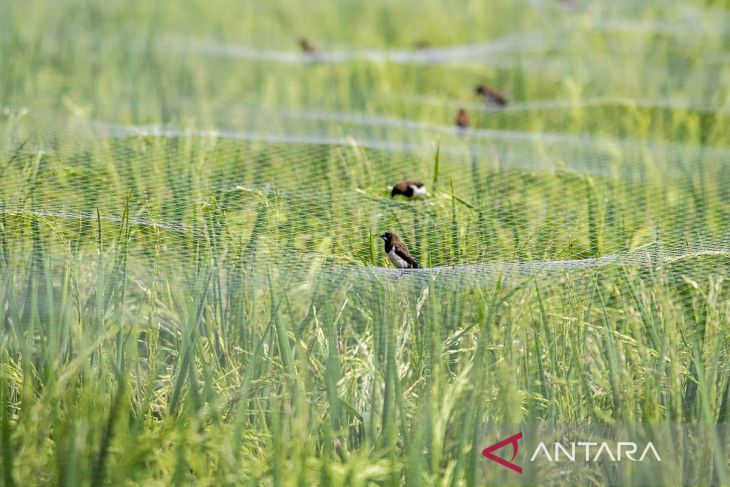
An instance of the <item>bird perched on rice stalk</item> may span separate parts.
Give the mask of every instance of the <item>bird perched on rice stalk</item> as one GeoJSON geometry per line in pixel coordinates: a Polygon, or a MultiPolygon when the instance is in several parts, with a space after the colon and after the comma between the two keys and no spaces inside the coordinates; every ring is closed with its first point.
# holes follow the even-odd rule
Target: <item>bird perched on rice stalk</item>
{"type": "Polygon", "coordinates": [[[317,49],[306,39],[302,37],[299,41],[299,45],[301,49],[302,52],[309,55],[313,55],[317,53],[317,49]]]}
{"type": "Polygon", "coordinates": [[[457,128],[458,133],[462,135],[466,133],[467,129],[469,128],[470,122],[469,116],[465,109],[459,109],[455,120],[455,124],[457,128]]]}
{"type": "Polygon", "coordinates": [[[476,94],[480,96],[489,104],[494,105],[501,108],[507,105],[508,101],[506,97],[501,93],[495,90],[484,84],[481,84],[476,87],[476,94]]]}
{"type": "Polygon", "coordinates": [[[391,191],[391,198],[400,195],[410,198],[422,198],[426,196],[426,189],[423,183],[416,181],[409,180],[405,181],[402,181],[394,185],[391,191]]]}
{"type": "Polygon", "coordinates": [[[404,269],[418,269],[419,267],[418,263],[411,256],[407,248],[398,235],[391,232],[386,232],[379,236],[385,241],[385,251],[389,259],[397,268],[404,269]]]}

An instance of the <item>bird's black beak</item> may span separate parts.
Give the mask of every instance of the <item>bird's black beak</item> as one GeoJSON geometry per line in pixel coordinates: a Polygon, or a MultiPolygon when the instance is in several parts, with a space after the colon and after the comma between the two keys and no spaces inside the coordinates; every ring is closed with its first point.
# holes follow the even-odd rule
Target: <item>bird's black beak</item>
{"type": "Polygon", "coordinates": [[[387,240],[387,236],[385,234],[381,234],[380,237],[381,238],[384,240],[387,240]]]}

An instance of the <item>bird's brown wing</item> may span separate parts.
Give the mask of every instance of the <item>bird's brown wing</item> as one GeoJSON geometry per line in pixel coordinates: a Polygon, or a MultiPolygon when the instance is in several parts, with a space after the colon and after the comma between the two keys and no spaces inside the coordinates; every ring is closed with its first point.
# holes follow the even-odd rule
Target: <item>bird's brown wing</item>
{"type": "Polygon", "coordinates": [[[397,242],[393,247],[397,255],[409,264],[411,268],[420,268],[416,260],[411,257],[406,247],[401,242],[397,242]]]}
{"type": "Polygon", "coordinates": [[[406,192],[409,188],[409,182],[407,181],[397,183],[393,188],[392,191],[392,195],[399,194],[405,194],[406,192]]]}
{"type": "Polygon", "coordinates": [[[401,181],[401,182],[395,185],[393,189],[397,189],[399,193],[405,193],[411,185],[411,181],[401,181]]]}

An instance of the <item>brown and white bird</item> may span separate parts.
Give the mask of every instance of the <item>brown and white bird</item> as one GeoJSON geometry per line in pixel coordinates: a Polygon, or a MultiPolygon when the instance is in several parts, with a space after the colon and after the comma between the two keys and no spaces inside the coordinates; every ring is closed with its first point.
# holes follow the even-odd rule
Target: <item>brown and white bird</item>
{"type": "Polygon", "coordinates": [[[476,86],[476,94],[482,96],[486,102],[497,106],[502,107],[506,106],[508,102],[507,98],[501,93],[483,84],[476,86]]]}
{"type": "Polygon", "coordinates": [[[421,198],[426,196],[426,189],[423,183],[416,181],[409,180],[400,182],[393,186],[391,193],[391,198],[397,195],[401,195],[410,198],[421,198]]]}
{"type": "Polygon", "coordinates": [[[418,263],[412,258],[407,249],[397,234],[391,232],[387,232],[379,236],[385,241],[385,251],[390,261],[397,267],[401,269],[418,269],[419,267],[418,263]]]}
{"type": "Polygon", "coordinates": [[[469,116],[465,109],[459,109],[457,116],[455,120],[455,124],[460,133],[464,133],[468,129],[470,122],[469,116]]]}
{"type": "Polygon", "coordinates": [[[302,38],[299,41],[299,45],[303,53],[311,55],[316,54],[317,52],[316,48],[306,39],[302,38]]]}

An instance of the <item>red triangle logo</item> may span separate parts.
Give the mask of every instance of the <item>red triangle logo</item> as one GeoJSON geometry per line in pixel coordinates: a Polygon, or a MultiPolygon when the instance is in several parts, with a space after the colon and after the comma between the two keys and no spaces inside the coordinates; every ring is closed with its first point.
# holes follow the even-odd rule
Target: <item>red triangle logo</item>
{"type": "Polygon", "coordinates": [[[522,467],[511,462],[515,459],[518,452],[518,442],[523,436],[522,431],[516,434],[490,446],[486,448],[482,451],[482,456],[498,463],[503,466],[508,468],[522,475],[522,467]],[[511,444],[513,453],[510,461],[494,454],[493,452],[502,448],[510,444],[511,444]]]}

